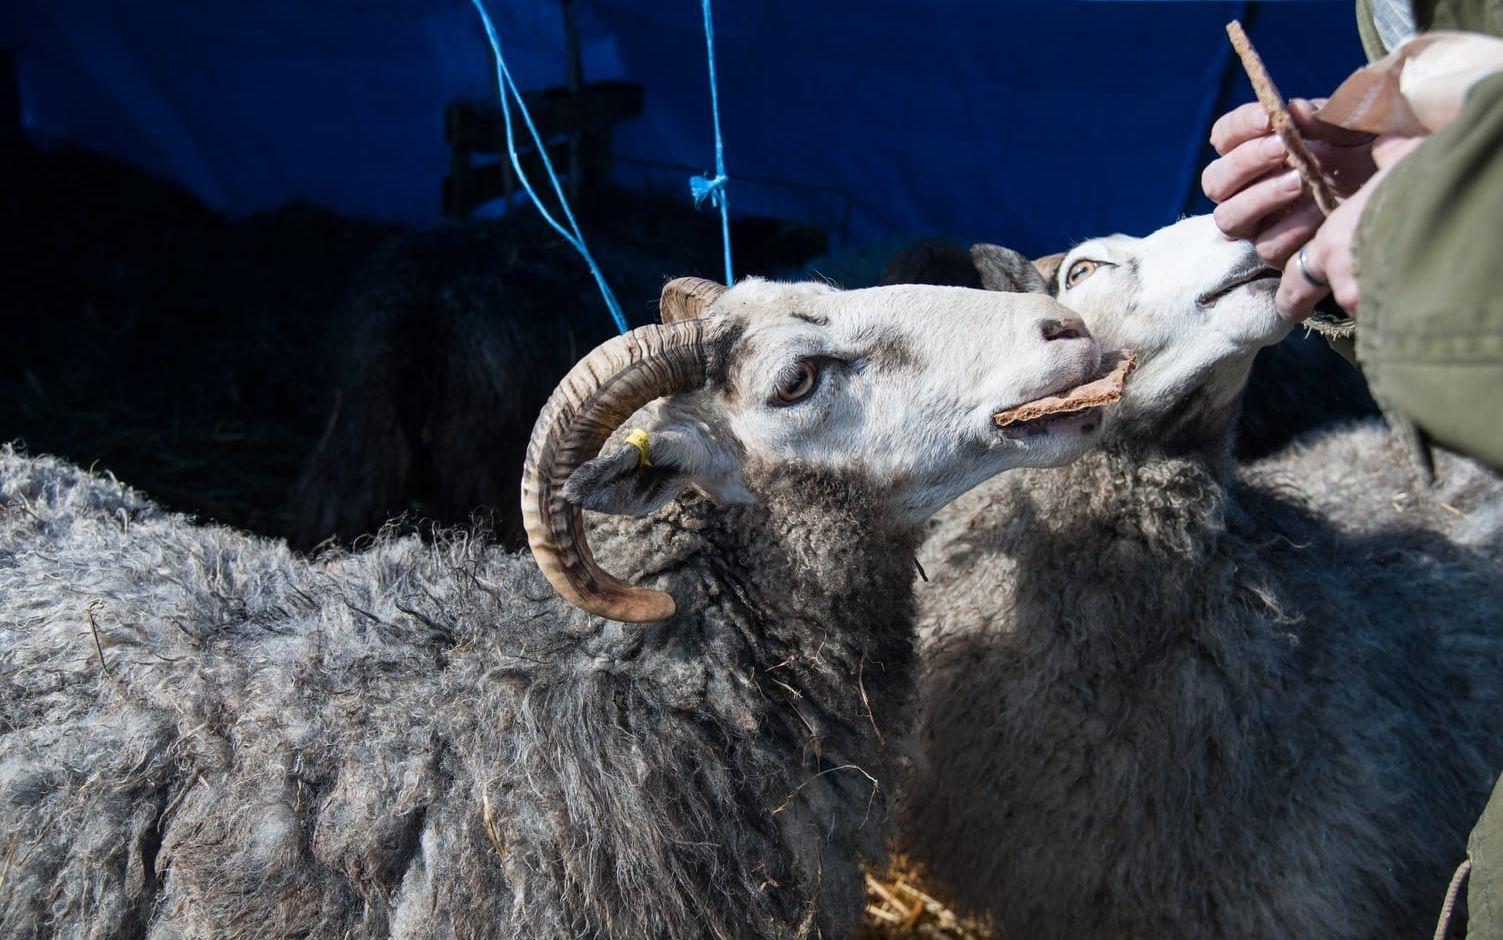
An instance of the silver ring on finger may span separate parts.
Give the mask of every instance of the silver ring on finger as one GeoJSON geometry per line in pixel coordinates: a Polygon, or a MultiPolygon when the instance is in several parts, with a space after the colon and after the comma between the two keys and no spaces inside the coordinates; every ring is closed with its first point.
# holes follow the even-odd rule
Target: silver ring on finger
{"type": "Polygon", "coordinates": [[[1301,274],[1310,285],[1323,290],[1330,288],[1330,283],[1312,272],[1307,261],[1308,242],[1298,250],[1296,257],[1297,265],[1301,274]]]}

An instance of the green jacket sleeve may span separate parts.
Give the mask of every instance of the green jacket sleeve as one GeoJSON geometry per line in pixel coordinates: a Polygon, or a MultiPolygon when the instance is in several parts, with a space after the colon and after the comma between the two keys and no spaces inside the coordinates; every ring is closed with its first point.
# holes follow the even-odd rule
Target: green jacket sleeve
{"type": "Polygon", "coordinates": [[[1374,21],[1373,0],[1356,0],[1356,15],[1359,36],[1365,53],[1369,62],[1373,62],[1387,54],[1387,50],[1384,46],[1378,34],[1374,21]]]}
{"type": "MultiPolygon", "coordinates": [[[[1503,0],[1411,0],[1416,27],[1421,31],[1437,29],[1456,30],[1503,35],[1503,0]]],[[[1356,0],[1356,16],[1359,35],[1369,61],[1375,61],[1391,51],[1384,47],[1374,23],[1373,0],[1356,0]]]]}
{"type": "Polygon", "coordinates": [[[1356,354],[1373,390],[1383,407],[1410,420],[1437,442],[1503,470],[1503,74],[1475,85],[1458,120],[1415,149],[1392,170],[1371,197],[1356,233],[1355,251],[1361,300],[1356,354]]]}
{"type": "Polygon", "coordinates": [[[1499,35],[1503,25],[1503,3],[1498,0],[1413,0],[1413,9],[1417,26],[1421,31],[1438,30],[1456,30],[1499,35]]]}

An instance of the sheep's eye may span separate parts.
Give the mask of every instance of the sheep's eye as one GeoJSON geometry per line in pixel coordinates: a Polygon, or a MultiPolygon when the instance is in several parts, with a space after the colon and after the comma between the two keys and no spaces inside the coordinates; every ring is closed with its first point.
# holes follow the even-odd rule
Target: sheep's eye
{"type": "Polygon", "coordinates": [[[1093,260],[1084,259],[1073,263],[1066,274],[1065,283],[1066,288],[1075,286],[1095,272],[1099,268],[1099,263],[1093,260]]]}
{"type": "Polygon", "coordinates": [[[815,362],[809,359],[801,359],[796,362],[790,370],[780,377],[775,392],[775,404],[793,404],[807,397],[817,388],[820,374],[815,362]]]}

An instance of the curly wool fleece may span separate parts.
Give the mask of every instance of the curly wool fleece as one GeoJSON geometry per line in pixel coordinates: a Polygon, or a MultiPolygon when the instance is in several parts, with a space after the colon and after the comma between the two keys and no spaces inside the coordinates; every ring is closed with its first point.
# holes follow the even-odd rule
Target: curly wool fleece
{"type": "Polygon", "coordinates": [[[1428,937],[1453,870],[1503,761],[1503,575],[1488,558],[1421,527],[1346,532],[1290,494],[1248,486],[1216,448],[1174,456],[1120,437],[1074,465],[1051,473],[1021,471],[976,489],[941,514],[921,556],[932,577],[920,590],[923,658],[916,781],[900,815],[906,849],[970,907],[988,910],[1018,937],[1428,937]]]}
{"type": "Polygon", "coordinates": [[[858,858],[880,858],[885,796],[897,762],[876,731],[902,735],[913,684],[912,533],[888,527],[857,484],[794,472],[758,481],[767,509],[720,509],[690,496],[649,518],[602,520],[593,537],[599,556],[616,571],[674,592],[684,613],[668,624],[627,625],[590,618],[561,603],[527,556],[504,553],[463,532],[429,545],[407,537],[307,563],[277,543],[168,515],[122,485],[54,460],[0,450],[0,827],[7,839],[1,935],[277,937],[736,938],[842,937],[853,928],[862,900],[858,858]]]}

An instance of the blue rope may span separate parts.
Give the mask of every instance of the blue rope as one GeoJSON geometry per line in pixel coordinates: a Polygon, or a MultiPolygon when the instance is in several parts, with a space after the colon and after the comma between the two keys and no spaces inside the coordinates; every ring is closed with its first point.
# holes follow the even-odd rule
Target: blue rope
{"type": "Polygon", "coordinates": [[[499,37],[482,0],[470,0],[482,19],[494,57],[510,161],[518,179],[531,200],[548,224],[582,255],[595,279],[610,314],[620,332],[627,333],[628,326],[618,301],[609,287],[601,270],[586,246],[585,240],[565,196],[544,144],[505,63],[499,37]],[[546,209],[523,171],[514,140],[510,106],[510,98],[513,98],[533,141],[571,231],[565,229],[546,209]]]}
{"type": "Polygon", "coordinates": [[[707,46],[708,69],[715,140],[715,177],[694,176],[690,180],[690,188],[697,206],[708,197],[712,204],[719,207],[724,248],[725,282],[727,286],[734,283],[728,215],[728,202],[726,188],[728,181],[725,168],[723,141],[720,122],[715,62],[711,0],[701,0],[707,46]]]}

